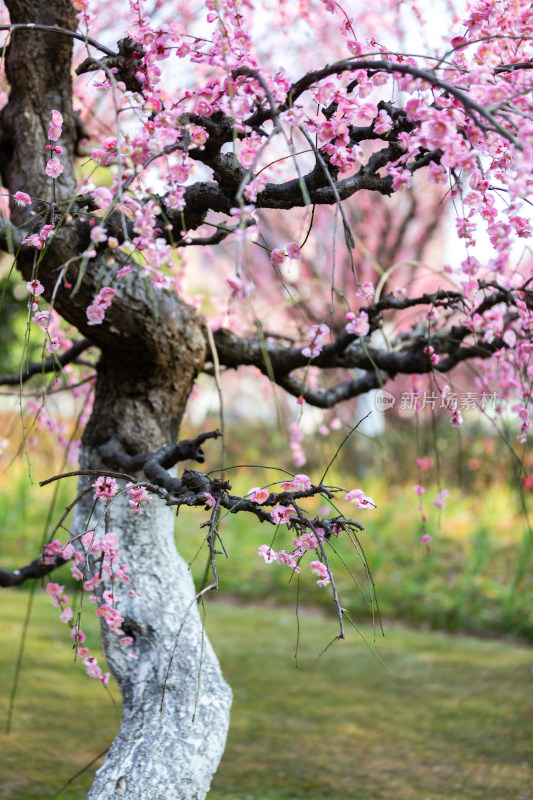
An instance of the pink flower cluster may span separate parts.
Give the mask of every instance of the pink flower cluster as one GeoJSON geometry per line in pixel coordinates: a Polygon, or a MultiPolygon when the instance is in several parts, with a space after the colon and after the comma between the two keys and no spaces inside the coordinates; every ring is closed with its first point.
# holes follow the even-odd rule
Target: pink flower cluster
{"type": "Polygon", "coordinates": [[[366,336],[369,332],[370,328],[368,315],[365,311],[361,311],[358,317],[354,314],[355,313],[348,311],[345,316],[348,321],[345,327],[346,332],[358,336],[366,336]]]}
{"type": "Polygon", "coordinates": [[[150,495],[144,486],[139,486],[130,482],[126,485],[127,491],[131,498],[129,503],[134,513],[141,515],[143,512],[143,507],[150,499],[150,495]]]}
{"type": "Polygon", "coordinates": [[[88,307],[86,311],[88,321],[88,325],[94,325],[101,324],[105,316],[105,312],[111,304],[113,297],[118,293],[110,287],[103,287],[100,291],[94,298],[92,302],[88,307]]]}
{"type": "Polygon", "coordinates": [[[424,347],[424,353],[429,356],[432,365],[435,366],[439,363],[440,358],[431,345],[424,347]]]}
{"type": "MultiPolygon", "coordinates": [[[[98,539],[94,530],[85,532],[81,538],[82,550],[75,549],[72,543],[62,544],[57,539],[49,543],[44,547],[42,559],[45,564],[53,563],[58,554],[66,560],[73,559],[72,576],[83,583],[83,591],[90,592],[89,600],[97,605],[96,615],[104,620],[112,632],[120,637],[120,644],[125,647],[131,646],[133,639],[125,634],[121,627],[124,619],[116,607],[116,598],[113,590],[103,590],[100,599],[94,592],[101,586],[104,572],[113,586],[116,582],[129,583],[128,565],[121,563],[116,533],[108,532],[102,539],[98,539]],[[98,564],[94,572],[93,563],[98,564]]],[[[96,657],[90,655],[88,648],[83,646],[86,637],[78,621],[71,625],[71,636],[77,648],[77,654],[81,657],[89,676],[96,678],[106,685],[109,679],[109,673],[103,674],[96,657]]],[[[46,589],[55,606],[61,609],[60,620],[68,624],[73,620],[74,614],[63,586],[50,582],[46,589]]],[[[129,590],[130,596],[139,596],[135,590],[129,590]]],[[[136,653],[130,652],[128,657],[137,658],[136,653]]]]}
{"type": "Polygon", "coordinates": [[[275,524],[284,524],[288,523],[291,517],[297,513],[295,509],[291,507],[287,507],[282,505],[279,505],[273,509],[271,513],[272,518],[275,524]]]}
{"type": "MultiPolygon", "coordinates": [[[[50,123],[48,133],[49,142],[56,142],[60,137],[62,132],[63,118],[61,113],[57,110],[52,110],[50,123]]],[[[45,170],[46,174],[54,179],[58,178],[63,173],[64,167],[56,156],[52,156],[47,163],[45,170]]],[[[62,146],[49,144],[45,147],[52,152],[59,154],[62,152],[62,146]]]]}
{"type": "Polygon", "coordinates": [[[26,283],[26,287],[31,296],[30,300],[28,302],[28,308],[33,312],[37,312],[41,298],[40,297],[44,291],[44,286],[36,279],[35,279],[26,283]]]}
{"type": "Polygon", "coordinates": [[[319,580],[317,580],[317,584],[321,586],[329,585],[330,579],[328,571],[326,565],[319,561],[311,561],[309,565],[313,573],[319,577],[319,580]]]}
{"type": "Polygon", "coordinates": [[[311,479],[307,475],[303,474],[298,474],[290,481],[285,481],[280,483],[281,488],[286,490],[293,491],[307,491],[311,488],[312,484],[311,479]]]}
{"type": "MultiPolygon", "coordinates": [[[[285,550],[275,551],[269,545],[260,545],[258,552],[259,556],[262,557],[265,563],[270,564],[275,562],[281,565],[289,566],[292,571],[298,574],[300,573],[300,568],[299,563],[302,557],[307,551],[314,550],[318,552],[321,543],[324,539],[324,531],[320,528],[316,528],[316,533],[305,533],[299,538],[293,538],[293,544],[295,548],[291,553],[287,553],[285,550]]],[[[326,566],[321,561],[312,561],[309,565],[314,574],[319,576],[318,585],[324,586],[330,583],[329,573],[326,566]]]]}
{"type": "Polygon", "coordinates": [[[45,224],[41,229],[39,233],[32,234],[24,239],[21,244],[29,244],[35,247],[36,249],[41,250],[45,247],[45,244],[54,229],[54,224],[45,224]]]}
{"type": "Polygon", "coordinates": [[[299,260],[301,252],[299,245],[294,242],[290,242],[284,250],[276,249],[272,249],[270,257],[271,263],[276,266],[280,266],[283,264],[287,257],[292,260],[299,260]]]}
{"type": "Polygon", "coordinates": [[[363,491],[359,489],[354,489],[347,493],[344,499],[354,504],[357,508],[362,509],[372,509],[377,508],[372,498],[365,495],[363,491]]]}
{"type": "Polygon", "coordinates": [[[321,354],[324,344],[324,337],[328,335],[331,329],[325,324],[321,324],[319,325],[312,325],[308,334],[308,337],[311,341],[311,345],[303,348],[301,352],[306,358],[314,358],[321,354]]]}

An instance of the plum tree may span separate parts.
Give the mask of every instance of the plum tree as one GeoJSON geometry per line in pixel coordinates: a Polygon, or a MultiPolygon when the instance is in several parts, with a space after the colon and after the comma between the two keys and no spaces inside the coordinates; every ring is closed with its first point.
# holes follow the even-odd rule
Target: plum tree
{"type": "MultiPolygon", "coordinates": [[[[263,557],[299,570],[306,556],[319,582],[330,586],[342,633],[342,613],[328,556],[328,540],[359,527],[341,514],[309,519],[304,498],[319,494],[334,501],[333,490],[298,474],[279,488],[235,496],[226,479],[175,466],[186,460],[204,461],[203,446],[219,432],[200,432],[194,440],[178,441],[180,424],[198,375],[255,367],[257,379],[282,389],[300,405],[329,409],[405,375],[427,375],[443,397],[450,394],[445,375],[462,362],[476,363],[480,391],[497,384],[501,399],[512,398],[521,424],[517,447],[526,447],[531,386],[532,290],[516,245],[532,235],[526,208],[533,178],[532,14],[523,0],[480,0],[467,6],[462,23],[453,20],[444,50],[415,56],[406,52],[412,33],[400,31],[406,4],[385,2],[383,17],[329,0],[263,4],[234,0],[208,0],[203,10],[184,3],[102,2],[89,7],[89,0],[5,0],[4,93],[0,119],[0,174],[8,207],[0,223],[0,248],[11,257],[28,291],[28,336],[42,336],[43,358],[0,380],[18,386],[39,375],[41,417],[46,417],[47,375],[87,396],[70,543],[52,542],[34,563],[15,571],[0,569],[0,585],[9,586],[47,574],[67,559],[98,606],[105,656],[124,697],[122,726],[89,793],[89,798],[203,798],[222,754],[228,725],[231,694],[202,629],[191,577],[173,542],[175,507],[197,505],[209,511],[206,537],[214,580],[205,590],[216,587],[217,520],[221,509],[253,514],[268,525],[284,525],[299,537],[292,552],[262,548],[263,557]],[[371,196],[388,210],[414,186],[429,208],[452,203],[458,244],[432,264],[433,282],[415,281],[392,289],[393,265],[381,251],[386,233],[364,239],[353,234],[350,208],[366,209],[365,224],[379,232],[371,196]],[[348,266],[340,286],[335,273],[336,251],[344,246],[348,266]],[[284,299],[283,311],[261,301],[271,291],[284,299]],[[367,263],[362,273],[353,254],[364,245],[367,263]],[[202,304],[194,294],[202,283],[213,288],[202,304]],[[220,246],[234,248],[231,274],[220,246]],[[321,208],[331,208],[329,235],[321,208]],[[476,237],[492,248],[476,249],[476,237]]],[[[60,608],[90,674],[105,682],[107,677],[84,647],[80,620],[68,610],[61,586],[50,582],[48,592],[60,608]]],[[[374,502],[357,488],[344,496],[361,510],[374,502]]],[[[462,423],[457,401],[448,402],[451,424],[462,423]]],[[[413,204],[404,219],[428,212],[413,204]]]]}

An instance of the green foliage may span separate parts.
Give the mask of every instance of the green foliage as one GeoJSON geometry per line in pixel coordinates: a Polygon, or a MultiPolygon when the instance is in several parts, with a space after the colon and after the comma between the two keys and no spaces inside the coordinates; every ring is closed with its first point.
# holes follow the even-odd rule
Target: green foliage
{"type": "MultiPolygon", "coordinates": [[[[329,798],[355,800],[476,800],[526,796],[533,782],[533,769],[530,757],[533,742],[529,717],[524,711],[524,698],[528,696],[533,658],[529,649],[508,644],[388,627],[385,636],[372,643],[387,669],[383,668],[353,629],[345,642],[337,642],[317,661],[318,654],[332,638],[334,621],[307,614],[300,615],[298,666],[295,670],[296,618],[292,612],[253,607],[231,607],[208,599],[205,623],[235,695],[227,750],[209,796],[211,800],[315,800],[329,798]]],[[[0,734],[0,794],[15,800],[41,800],[53,796],[63,783],[108,746],[118,727],[117,712],[101,684],[86,677],[82,666],[73,664],[71,644],[50,600],[40,592],[35,601],[11,735],[0,734]]],[[[5,590],[0,595],[4,635],[0,658],[0,684],[7,689],[11,685],[28,591],[5,590]]],[[[91,782],[95,766],[58,796],[67,800],[82,800],[91,782]]],[[[93,642],[97,635],[95,619],[87,612],[83,623],[93,642]]],[[[5,720],[7,690],[3,692],[0,713],[5,720]]],[[[372,629],[364,628],[365,635],[372,641],[372,629]]]]}

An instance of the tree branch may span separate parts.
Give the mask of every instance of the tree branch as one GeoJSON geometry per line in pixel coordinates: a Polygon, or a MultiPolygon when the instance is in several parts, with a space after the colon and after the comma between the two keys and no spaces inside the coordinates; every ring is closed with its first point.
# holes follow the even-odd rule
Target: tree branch
{"type": "Polygon", "coordinates": [[[72,342],[72,347],[59,356],[53,355],[41,362],[30,362],[24,370],[19,373],[7,373],[0,376],[0,385],[18,385],[24,383],[36,374],[42,374],[51,372],[70,363],[75,362],[78,356],[94,344],[88,339],[77,340],[72,342]]]}
{"type": "MultiPolygon", "coordinates": [[[[331,75],[336,75],[349,71],[366,70],[371,73],[385,72],[390,74],[411,75],[445,91],[458,100],[477,125],[482,127],[473,112],[488,121],[498,133],[516,146],[520,147],[516,137],[503,127],[485,107],[478,103],[457,87],[437,77],[434,73],[406,64],[382,60],[353,59],[355,60],[342,61],[308,73],[293,84],[287,94],[287,99],[285,103],[278,107],[278,113],[290,109],[298,97],[315,83],[331,75]]],[[[261,107],[243,123],[252,127],[272,118],[272,111],[261,107]]]]}
{"type": "Polygon", "coordinates": [[[0,31],[14,31],[18,30],[35,31],[35,30],[67,36],[92,46],[110,57],[115,57],[118,55],[102,44],[90,37],[72,30],[54,25],[46,25],[32,22],[30,23],[23,23],[0,25],[0,31]]]}
{"type": "Polygon", "coordinates": [[[0,567],[0,587],[11,587],[20,585],[28,580],[41,578],[47,575],[64,564],[68,562],[68,559],[64,559],[59,556],[55,556],[53,562],[48,564],[44,563],[41,558],[36,559],[26,566],[10,571],[0,567]]]}

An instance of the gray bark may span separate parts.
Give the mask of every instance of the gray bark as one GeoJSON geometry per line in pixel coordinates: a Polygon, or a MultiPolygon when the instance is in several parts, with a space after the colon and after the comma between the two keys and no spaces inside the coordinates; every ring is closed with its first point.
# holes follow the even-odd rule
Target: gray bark
{"type": "MultiPolygon", "coordinates": [[[[123,700],[123,716],[120,729],[88,795],[88,800],[110,800],[115,797],[133,800],[200,800],[205,797],[223,752],[229,723],[231,692],[224,680],[216,657],[203,629],[195,597],[195,590],[187,565],[176,551],[173,534],[174,512],[153,496],[141,517],[132,513],[123,495],[111,505],[109,528],[119,535],[121,559],[129,563],[132,584],[142,595],[133,599],[128,593],[129,583],[115,586],[116,606],[125,619],[122,629],[135,640],[127,649],[119,644],[119,637],[102,626],[102,642],[107,661],[119,685],[123,700]],[[179,640],[166,686],[163,707],[160,712],[165,677],[178,632],[179,640]],[[130,651],[136,654],[136,659],[129,658],[130,651]]],[[[77,513],[76,528],[84,531],[93,500],[89,499],[77,513]]]]}
{"type": "MultiPolygon", "coordinates": [[[[129,584],[116,586],[117,608],[125,618],[121,629],[135,640],[131,648],[121,647],[118,637],[102,624],[102,643],[107,662],[118,683],[123,699],[123,717],[120,730],[90,791],[88,800],[107,800],[124,797],[130,800],[201,800],[205,796],[224,749],[228,726],[231,693],[203,630],[195,598],[196,593],[188,568],[176,551],[174,540],[174,511],[153,495],[140,517],[129,508],[129,495],[122,495],[110,505],[108,529],[117,533],[122,562],[129,563],[132,586],[142,594],[137,599],[128,595],[129,584]],[[166,685],[165,678],[178,632],[179,641],[166,685]],[[162,713],[160,709],[164,684],[165,692],[162,713]],[[128,656],[129,649],[138,656],[134,660],[128,656]]],[[[120,309],[129,307],[129,314],[138,320],[137,341],[132,341],[129,351],[119,342],[115,353],[102,342],[103,355],[98,365],[94,407],[83,437],[80,468],[106,471],[100,448],[112,439],[123,451],[131,455],[174,442],[195,377],[206,355],[202,321],[193,310],[174,296],[157,293],[159,317],[154,321],[152,302],[141,293],[138,282],[125,287],[117,302],[113,325],[121,326],[120,309]]],[[[75,534],[86,529],[93,503],[91,491],[79,505],[75,522],[75,534]]],[[[95,478],[82,478],[79,491],[85,489],[95,478]]],[[[91,521],[93,527],[103,508],[100,504],[91,521]]]]}

